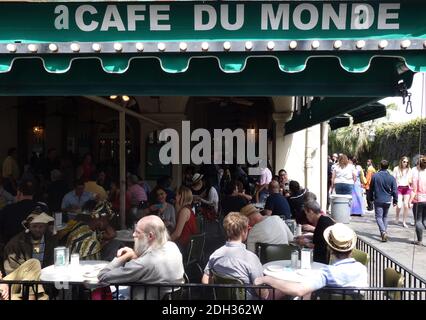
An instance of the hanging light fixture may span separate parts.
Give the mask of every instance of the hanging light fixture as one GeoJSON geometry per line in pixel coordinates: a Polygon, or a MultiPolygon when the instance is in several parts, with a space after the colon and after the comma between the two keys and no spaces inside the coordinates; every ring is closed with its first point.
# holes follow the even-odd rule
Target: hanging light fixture
{"type": "Polygon", "coordinates": [[[43,135],[44,131],[44,127],[41,125],[35,125],[34,127],[33,125],[32,131],[34,135],[34,136],[39,137],[41,137],[43,135]]]}

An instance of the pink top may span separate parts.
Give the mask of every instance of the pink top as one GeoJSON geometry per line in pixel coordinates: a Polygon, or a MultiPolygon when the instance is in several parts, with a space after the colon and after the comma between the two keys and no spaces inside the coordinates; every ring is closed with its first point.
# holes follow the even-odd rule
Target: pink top
{"type": "Polygon", "coordinates": [[[127,193],[129,194],[131,203],[132,206],[136,206],[142,201],[147,201],[147,196],[145,190],[140,185],[136,184],[134,184],[128,188],[127,193]]]}
{"type": "Polygon", "coordinates": [[[426,169],[424,170],[419,171],[417,167],[412,169],[412,176],[413,190],[416,194],[416,195],[413,200],[414,203],[421,202],[426,202],[426,169]]]}

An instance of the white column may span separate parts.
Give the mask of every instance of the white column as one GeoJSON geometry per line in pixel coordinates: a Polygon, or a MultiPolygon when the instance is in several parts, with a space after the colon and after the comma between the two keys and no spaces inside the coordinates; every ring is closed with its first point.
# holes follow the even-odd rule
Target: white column
{"type": "Polygon", "coordinates": [[[150,123],[140,121],[140,136],[141,134],[140,143],[140,158],[139,175],[153,187],[155,185],[155,181],[147,181],[146,178],[146,149],[147,139],[150,132],[160,128],[155,126],[150,123]]]}
{"type": "Polygon", "coordinates": [[[321,123],[320,146],[321,159],[320,170],[321,170],[320,177],[321,182],[320,190],[320,194],[319,198],[321,207],[324,211],[326,211],[328,190],[327,186],[328,174],[328,136],[329,126],[327,122],[321,123]]]}
{"type": "Polygon", "coordinates": [[[278,113],[273,113],[272,118],[274,122],[275,128],[273,146],[273,165],[275,174],[278,174],[278,170],[285,168],[286,162],[286,158],[287,148],[285,142],[285,138],[284,134],[285,134],[284,126],[285,124],[291,116],[291,112],[282,112],[278,113]]]}
{"type": "Polygon", "coordinates": [[[126,158],[125,147],[126,149],[125,142],[125,114],[122,110],[119,114],[119,155],[120,191],[120,225],[121,229],[126,229],[126,215],[125,204],[126,198],[125,194],[126,190],[126,158]]]}

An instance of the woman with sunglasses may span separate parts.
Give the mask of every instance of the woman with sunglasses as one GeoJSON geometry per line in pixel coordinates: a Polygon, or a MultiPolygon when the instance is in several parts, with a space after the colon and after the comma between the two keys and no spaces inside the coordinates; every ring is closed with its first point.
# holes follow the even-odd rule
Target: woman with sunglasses
{"type": "Polygon", "coordinates": [[[409,162],[409,158],[405,156],[402,156],[399,162],[399,165],[394,168],[393,174],[397,182],[398,194],[398,204],[396,210],[396,217],[395,222],[399,225],[399,216],[402,208],[403,210],[402,223],[404,228],[408,228],[407,223],[406,224],[410,205],[411,188],[412,180],[412,171],[409,162]]]}

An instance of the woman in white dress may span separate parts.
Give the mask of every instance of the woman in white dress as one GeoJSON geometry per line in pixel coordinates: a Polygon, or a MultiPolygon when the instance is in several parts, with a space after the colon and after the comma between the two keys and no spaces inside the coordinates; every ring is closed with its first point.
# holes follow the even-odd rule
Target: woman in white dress
{"type": "Polygon", "coordinates": [[[362,185],[364,185],[366,180],[364,174],[364,172],[362,168],[358,163],[356,157],[352,158],[352,162],[354,166],[356,175],[356,180],[354,183],[354,187],[352,193],[352,200],[351,215],[355,215],[362,216],[364,213],[365,209],[365,205],[363,197],[363,190],[362,185]]]}

